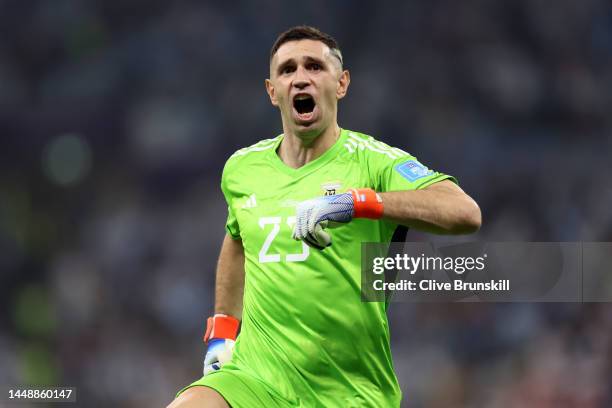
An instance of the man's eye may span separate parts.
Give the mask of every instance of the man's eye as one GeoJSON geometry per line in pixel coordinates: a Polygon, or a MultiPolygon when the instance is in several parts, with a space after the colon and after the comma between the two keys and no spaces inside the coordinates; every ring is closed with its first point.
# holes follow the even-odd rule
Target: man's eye
{"type": "Polygon", "coordinates": [[[282,74],[286,74],[290,73],[294,71],[294,67],[289,66],[285,66],[287,67],[284,67],[281,71],[282,74]]]}
{"type": "Polygon", "coordinates": [[[318,71],[322,69],[321,65],[316,63],[311,63],[308,68],[311,70],[318,71]]]}

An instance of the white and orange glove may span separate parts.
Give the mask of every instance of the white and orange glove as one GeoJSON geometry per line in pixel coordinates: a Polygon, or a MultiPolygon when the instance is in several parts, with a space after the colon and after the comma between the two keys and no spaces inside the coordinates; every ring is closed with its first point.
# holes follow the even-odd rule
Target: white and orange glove
{"type": "Polygon", "coordinates": [[[361,218],[380,219],[383,214],[383,204],[381,198],[374,190],[368,188],[352,189],[345,193],[336,195],[324,196],[302,202],[297,205],[296,221],[292,237],[297,240],[302,240],[310,246],[321,250],[331,245],[331,236],[324,228],[337,226],[336,224],[348,223],[354,218],[361,218]]]}
{"type": "Polygon", "coordinates": [[[211,372],[218,370],[227,362],[231,360],[233,349],[238,332],[240,321],[234,317],[223,314],[215,314],[214,316],[207,319],[207,328],[203,339],[205,344],[208,346],[204,361],[203,375],[205,376],[211,372]]]}

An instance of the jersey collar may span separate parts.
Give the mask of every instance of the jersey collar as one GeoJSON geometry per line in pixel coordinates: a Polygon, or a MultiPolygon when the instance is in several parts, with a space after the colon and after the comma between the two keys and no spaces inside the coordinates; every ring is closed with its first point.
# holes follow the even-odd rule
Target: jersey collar
{"type": "Polygon", "coordinates": [[[311,161],[300,167],[295,169],[288,166],[281,160],[277,152],[278,148],[282,142],[284,135],[280,136],[272,149],[269,149],[270,159],[273,165],[280,171],[286,174],[294,176],[303,175],[313,171],[328,163],[337,157],[338,153],[347,140],[348,131],[341,128],[340,131],[340,135],[334,144],[315,160],[311,161]]]}

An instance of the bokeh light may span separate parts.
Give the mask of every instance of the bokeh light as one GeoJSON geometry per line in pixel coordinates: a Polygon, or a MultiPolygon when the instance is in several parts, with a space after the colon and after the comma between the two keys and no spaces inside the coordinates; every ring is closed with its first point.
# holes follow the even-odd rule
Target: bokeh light
{"type": "Polygon", "coordinates": [[[78,184],[87,176],[91,169],[92,163],[92,156],[91,149],[86,140],[79,136],[74,134],[67,134],[56,137],[45,148],[43,158],[43,163],[46,176],[54,183],[61,186],[69,186],[78,184]]]}

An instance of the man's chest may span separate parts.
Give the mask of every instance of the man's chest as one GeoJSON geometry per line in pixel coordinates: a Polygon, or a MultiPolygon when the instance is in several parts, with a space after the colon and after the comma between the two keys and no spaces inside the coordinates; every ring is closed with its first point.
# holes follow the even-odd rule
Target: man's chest
{"type": "Polygon", "coordinates": [[[346,165],[344,166],[330,166],[300,177],[292,177],[288,175],[271,172],[262,172],[258,177],[252,178],[237,186],[231,206],[239,225],[244,246],[247,250],[255,248],[260,250],[274,246],[288,254],[299,254],[304,252],[301,243],[292,239],[292,233],[295,222],[296,205],[302,201],[326,195],[341,194],[352,188],[367,187],[367,179],[357,165],[346,165]]]}

